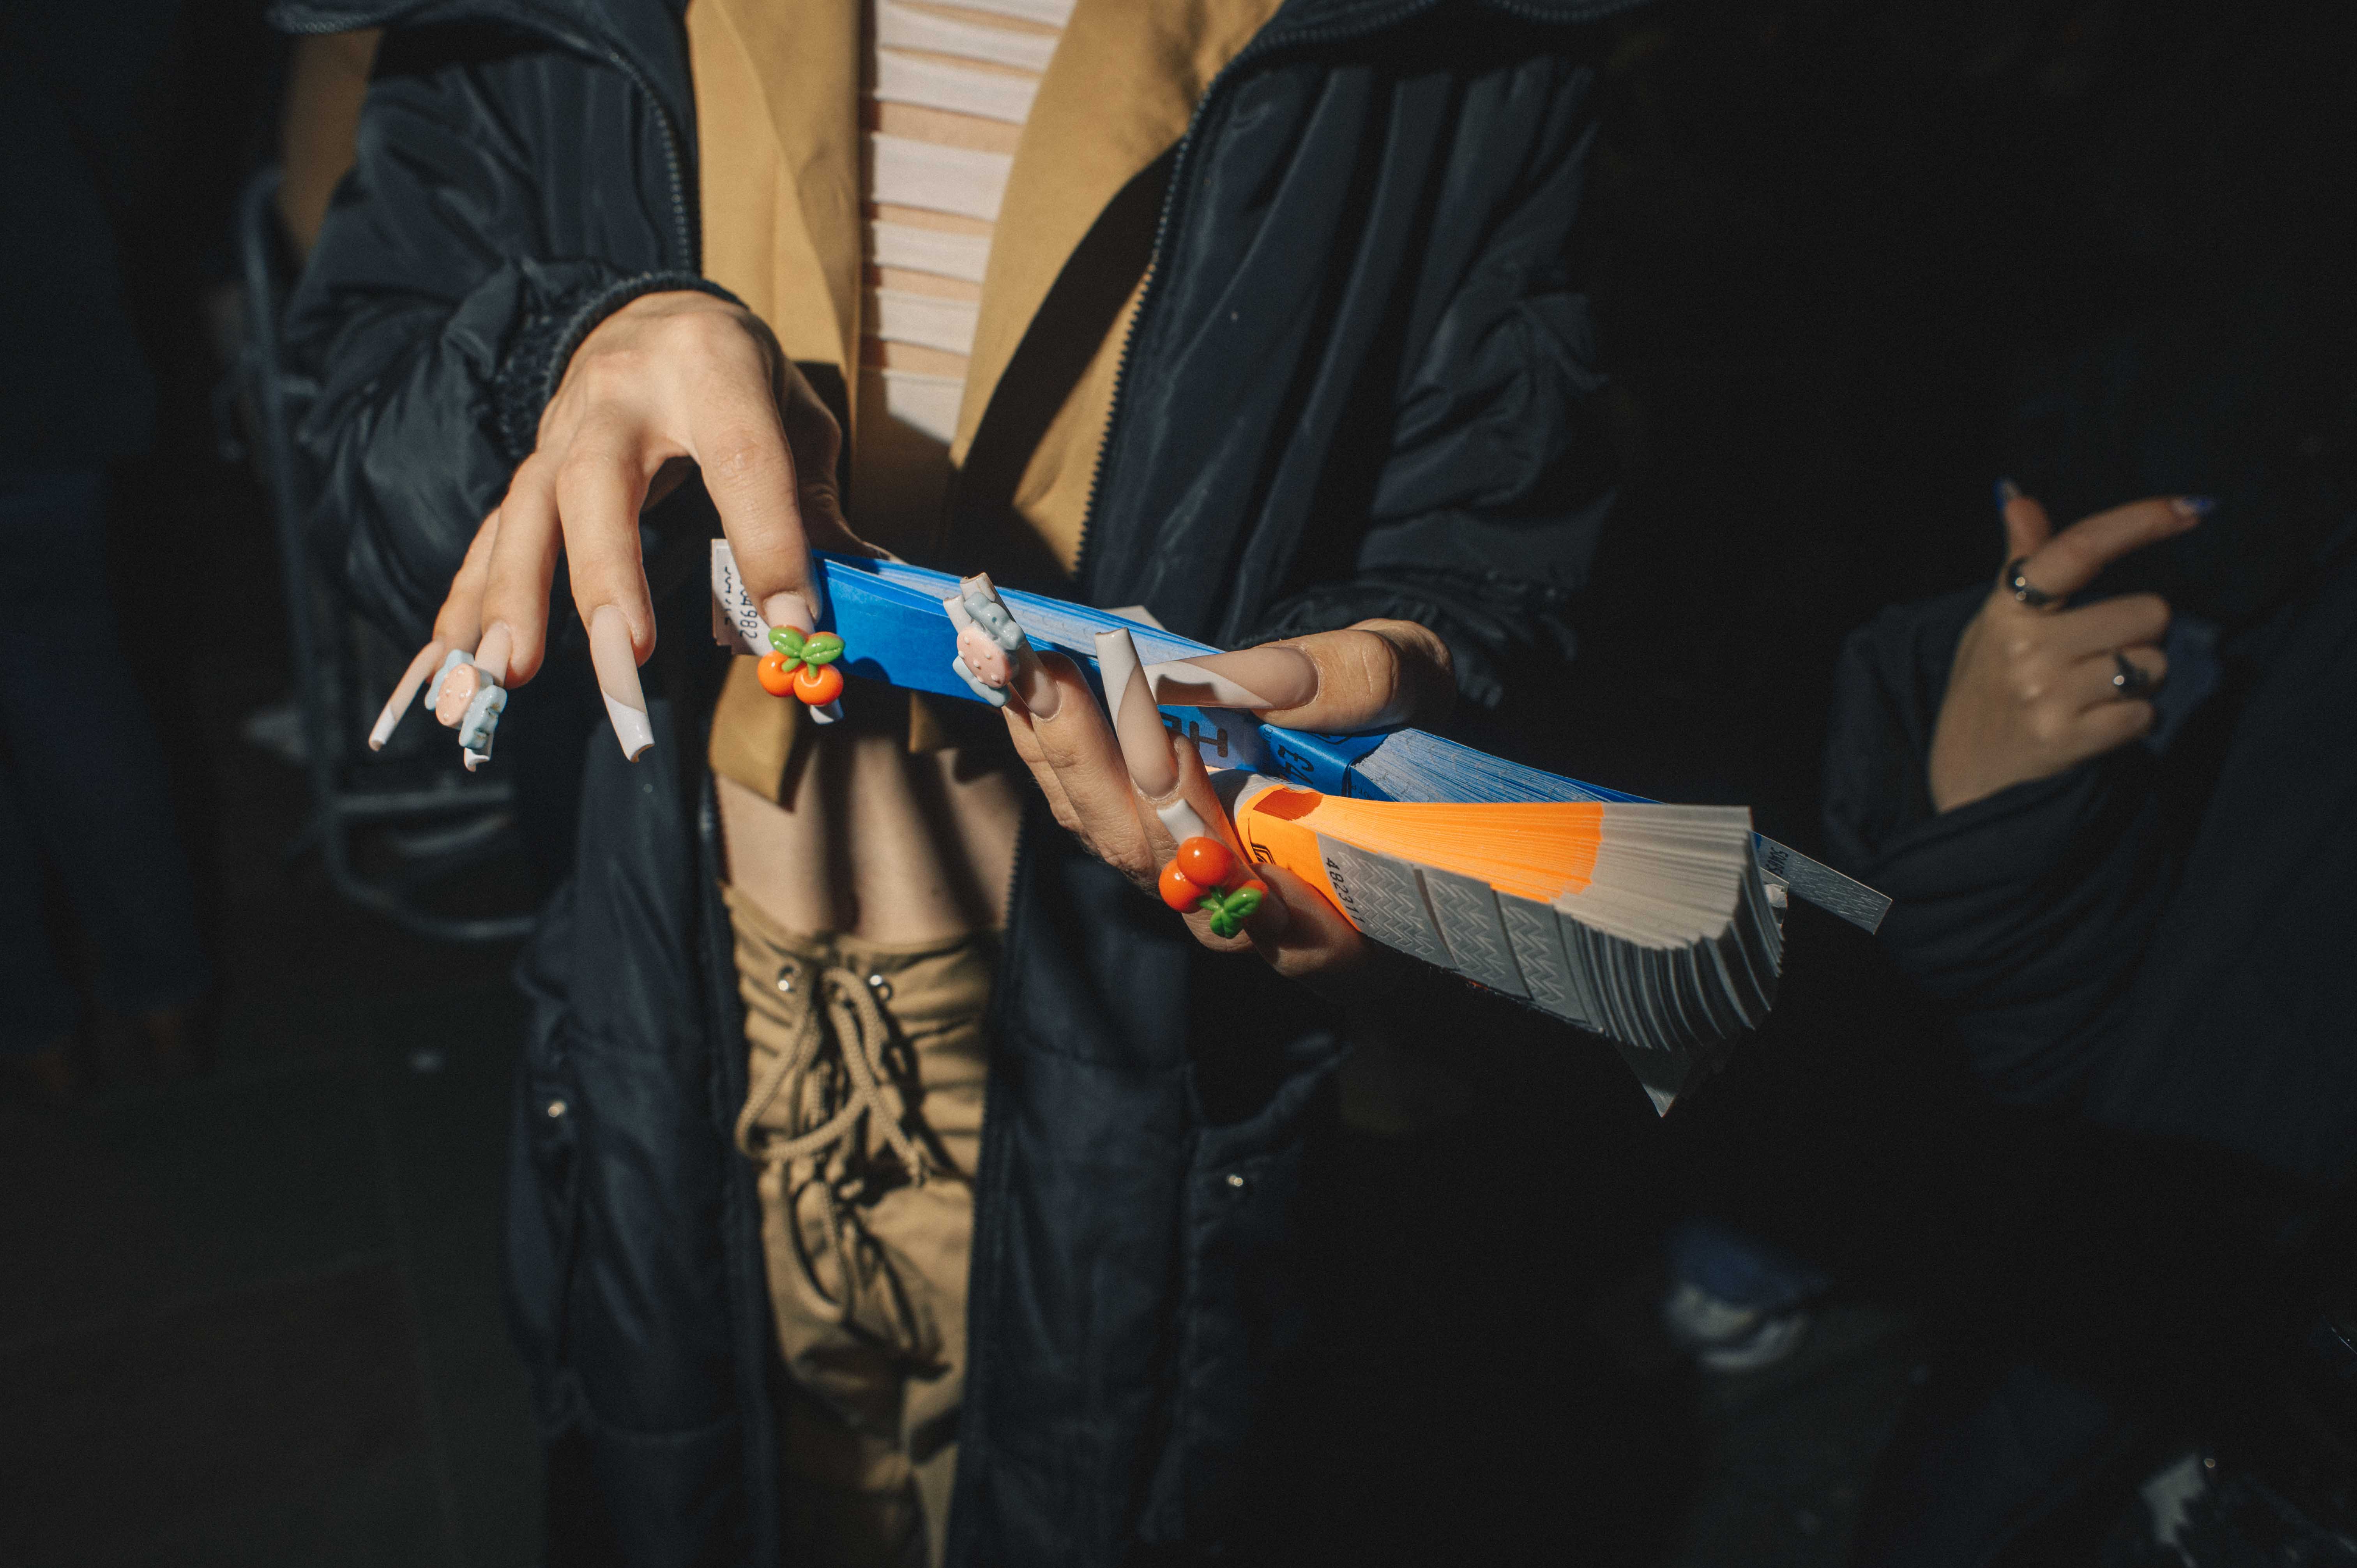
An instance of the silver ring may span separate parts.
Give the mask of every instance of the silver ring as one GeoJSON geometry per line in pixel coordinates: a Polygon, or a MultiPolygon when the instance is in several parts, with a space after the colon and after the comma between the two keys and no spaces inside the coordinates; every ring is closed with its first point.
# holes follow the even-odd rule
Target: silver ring
{"type": "Polygon", "coordinates": [[[2015,557],[2006,567],[2007,585],[2018,601],[2032,608],[2042,608],[2058,603],[2061,596],[2040,590],[2027,581],[2022,569],[2028,557],[2015,557]]]}
{"type": "Polygon", "coordinates": [[[2111,682],[2123,698],[2134,698],[2141,695],[2152,687],[2153,680],[2150,674],[2130,660],[2124,652],[2115,650],[2114,654],[2116,669],[2111,682]]]}

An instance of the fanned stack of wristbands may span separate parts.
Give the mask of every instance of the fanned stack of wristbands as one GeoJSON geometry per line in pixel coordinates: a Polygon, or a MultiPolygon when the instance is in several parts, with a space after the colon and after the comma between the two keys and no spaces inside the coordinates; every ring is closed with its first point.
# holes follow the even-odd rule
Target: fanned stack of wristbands
{"type": "Polygon", "coordinates": [[[1458,803],[1340,799],[1255,777],[1240,790],[1232,809],[1239,838],[1254,859],[1285,867],[1319,889],[1366,935],[1578,1025],[1646,1049],[1680,1054],[1761,1024],[1775,1001],[1781,937],[1755,855],[1748,810],[1624,802],[1458,803]]]}

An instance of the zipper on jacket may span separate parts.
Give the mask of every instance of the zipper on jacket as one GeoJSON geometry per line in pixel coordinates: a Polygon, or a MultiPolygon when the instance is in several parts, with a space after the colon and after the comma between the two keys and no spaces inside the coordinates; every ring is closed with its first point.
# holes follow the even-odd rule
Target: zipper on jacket
{"type": "MultiPolygon", "coordinates": [[[[1084,583],[1107,462],[1122,424],[1132,355],[1161,280],[1163,252],[1179,209],[1199,134],[1216,99],[1240,70],[1282,50],[1349,41],[1373,35],[1439,7],[1447,0],[1411,0],[1367,17],[1275,35],[1264,30],[1226,63],[1203,91],[1178,144],[1138,303],[1125,335],[1113,383],[1105,429],[1094,462],[1071,574],[1076,585],[1084,583]]],[[[1652,0],[1604,0],[1573,19],[1510,0],[1479,0],[1489,7],[1533,23],[1569,26],[1598,20],[1641,7],[1652,0]]]]}
{"type": "Polygon", "coordinates": [[[636,85],[651,106],[662,145],[673,201],[673,215],[683,269],[701,276],[700,213],[691,212],[684,187],[684,165],[681,134],[662,98],[639,68],[610,45],[603,45],[597,51],[636,85]]]}

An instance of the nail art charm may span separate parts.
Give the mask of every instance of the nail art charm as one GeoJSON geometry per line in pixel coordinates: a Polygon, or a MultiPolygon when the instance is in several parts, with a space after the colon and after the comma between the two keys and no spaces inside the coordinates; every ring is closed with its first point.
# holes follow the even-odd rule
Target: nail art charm
{"type": "Polygon", "coordinates": [[[475,770],[490,757],[498,719],[506,705],[508,693],[490,671],[460,650],[450,650],[426,693],[425,703],[443,725],[456,729],[468,771],[475,770]]]}
{"type": "Polygon", "coordinates": [[[763,688],[776,697],[795,696],[810,707],[819,708],[834,702],[845,689],[845,677],[834,663],[844,655],[845,646],[841,637],[832,632],[802,632],[789,625],[777,625],[768,632],[772,650],[759,659],[757,672],[763,688]]]}
{"type": "Polygon", "coordinates": [[[1008,689],[1037,666],[1037,655],[986,574],[962,579],[959,595],[942,601],[958,633],[952,669],[977,696],[996,708],[1006,706],[1008,689]]]}
{"type": "Polygon", "coordinates": [[[1222,842],[1208,836],[1194,836],[1181,842],[1173,859],[1161,871],[1157,887],[1167,906],[1181,913],[1201,910],[1210,913],[1212,934],[1223,938],[1234,937],[1267,897],[1265,884],[1243,873],[1243,864],[1222,842]]]}

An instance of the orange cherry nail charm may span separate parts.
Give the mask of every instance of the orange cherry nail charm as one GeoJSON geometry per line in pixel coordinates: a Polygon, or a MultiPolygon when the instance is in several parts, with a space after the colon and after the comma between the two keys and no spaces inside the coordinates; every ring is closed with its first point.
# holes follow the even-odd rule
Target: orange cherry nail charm
{"type": "Polygon", "coordinates": [[[1223,843],[1207,836],[1189,837],[1178,846],[1175,864],[1189,879],[1206,888],[1215,888],[1225,883],[1234,870],[1234,857],[1223,843]]]}
{"type": "Polygon", "coordinates": [[[791,693],[798,663],[780,651],[774,650],[762,656],[757,664],[757,676],[764,690],[773,696],[784,697],[791,693]]]}
{"type": "Polygon", "coordinates": [[[845,678],[840,670],[831,664],[816,665],[807,663],[791,676],[791,688],[794,695],[810,706],[822,706],[838,698],[845,688],[845,678]]]}
{"type": "Polygon", "coordinates": [[[1193,912],[1210,893],[1210,889],[1193,881],[1184,874],[1178,861],[1174,860],[1164,867],[1158,879],[1157,890],[1165,904],[1174,910],[1182,913],[1193,912]]]}
{"type": "Polygon", "coordinates": [[[1206,835],[1193,835],[1183,841],[1158,877],[1157,890],[1167,906],[1180,913],[1207,912],[1212,934],[1224,939],[1235,937],[1269,895],[1265,884],[1250,874],[1225,843],[1206,835]]]}
{"type": "Polygon", "coordinates": [[[845,677],[834,665],[845,653],[845,644],[838,635],[829,632],[803,633],[789,625],[772,628],[769,634],[772,650],[760,658],[756,671],[762,687],[774,697],[797,696],[808,705],[820,708],[834,701],[844,690],[845,677]]]}

